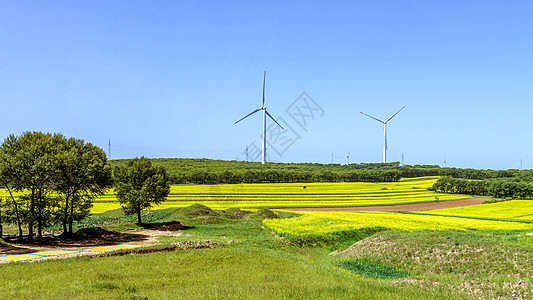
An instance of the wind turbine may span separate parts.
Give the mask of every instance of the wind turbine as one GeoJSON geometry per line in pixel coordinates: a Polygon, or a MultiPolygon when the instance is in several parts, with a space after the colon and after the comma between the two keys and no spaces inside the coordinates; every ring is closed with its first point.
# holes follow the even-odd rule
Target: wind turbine
{"type": "Polygon", "coordinates": [[[261,107],[253,111],[249,114],[245,116],[234,123],[236,124],[248,117],[256,113],[256,112],[263,111],[263,117],[262,138],[263,136],[262,143],[262,164],[266,164],[266,135],[267,121],[266,116],[270,117],[283,131],[284,129],[268,112],[265,105],[265,93],[266,73],[266,69],[264,72],[263,90],[263,94],[261,103],[261,107]]]}
{"type": "Polygon", "coordinates": [[[346,157],[347,163],[345,164],[349,165],[350,155],[352,150],[350,148],[350,150],[347,155],[346,157]]]}
{"type": "Polygon", "coordinates": [[[360,112],[362,114],[373,119],[378,121],[382,123],[384,127],[384,138],[383,157],[383,163],[386,163],[386,152],[388,148],[387,145],[387,123],[397,114],[406,107],[404,105],[403,107],[391,116],[385,121],[383,121],[367,114],[360,112]]]}

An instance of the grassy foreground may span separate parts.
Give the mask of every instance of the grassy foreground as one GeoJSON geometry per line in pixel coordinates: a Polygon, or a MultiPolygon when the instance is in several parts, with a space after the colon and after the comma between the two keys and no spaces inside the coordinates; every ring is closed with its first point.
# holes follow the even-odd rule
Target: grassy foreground
{"type": "MultiPolygon", "coordinates": [[[[167,221],[180,220],[193,228],[160,237],[152,248],[161,250],[176,243],[209,241],[212,246],[206,249],[184,249],[143,254],[118,256],[80,257],[44,261],[0,264],[0,299],[174,299],[179,298],[196,299],[405,299],[530,298],[532,266],[533,237],[520,232],[464,231],[428,231],[408,232],[381,227],[356,229],[319,235],[289,235],[282,237],[262,226],[264,221],[294,215],[289,213],[264,210],[248,213],[235,209],[216,211],[200,205],[190,207],[169,209],[151,214],[152,222],[141,227],[126,221],[109,224],[106,228],[134,234],[146,234],[146,228],[156,227],[167,221]]],[[[108,212],[108,217],[118,217],[119,211],[108,212]]]]}
{"type": "Polygon", "coordinates": [[[308,262],[294,255],[286,254],[271,250],[241,247],[158,253],[143,255],[90,259],[86,258],[52,261],[31,264],[2,266],[0,278],[4,284],[0,287],[0,297],[6,299],[26,299],[30,298],[53,299],[179,299],[212,299],[216,298],[233,299],[241,298],[254,299],[312,298],[321,299],[355,298],[359,299],[426,298],[446,298],[450,295],[433,293],[419,289],[400,289],[388,282],[362,280],[334,269],[332,265],[308,262]]]}
{"type": "MultiPolygon", "coordinates": [[[[215,246],[209,249],[190,249],[133,255],[98,257],[81,257],[53,260],[4,264],[0,265],[0,299],[160,299],[284,299],[288,298],[305,299],[311,298],[322,299],[438,299],[463,298],[465,294],[449,289],[436,286],[413,286],[408,280],[395,278],[377,279],[353,272],[349,267],[343,268],[338,259],[328,255],[332,250],[345,248],[354,242],[372,235],[379,230],[358,230],[344,236],[326,236],[313,241],[297,238],[280,238],[262,227],[262,220],[267,217],[280,217],[268,210],[245,214],[234,209],[223,212],[217,212],[198,205],[191,208],[180,208],[160,212],[164,217],[143,227],[156,226],[162,222],[173,220],[180,220],[193,228],[181,231],[181,235],[160,237],[155,248],[169,247],[172,243],[187,241],[211,241],[215,246]],[[233,219],[238,215],[245,215],[240,219],[233,219]]],[[[132,223],[115,223],[108,228],[133,233],[146,229],[132,223]]]]}

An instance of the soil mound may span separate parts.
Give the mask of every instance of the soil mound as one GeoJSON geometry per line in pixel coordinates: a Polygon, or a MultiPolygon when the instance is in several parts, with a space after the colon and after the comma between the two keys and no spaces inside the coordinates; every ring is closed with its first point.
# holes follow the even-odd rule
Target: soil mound
{"type": "Polygon", "coordinates": [[[118,234],[118,232],[99,227],[90,227],[88,228],[82,228],[78,230],[75,232],[75,236],[79,239],[93,238],[97,238],[104,237],[109,235],[113,235],[113,236],[118,234]]]}
{"type": "Polygon", "coordinates": [[[161,226],[154,228],[151,229],[162,231],[175,231],[192,228],[188,226],[179,221],[169,221],[171,222],[162,223],[161,226]]]}
{"type": "Polygon", "coordinates": [[[238,208],[230,208],[223,211],[221,212],[225,215],[224,216],[230,219],[241,219],[245,216],[252,213],[249,211],[245,211],[241,210],[238,208]]]}
{"type": "Polygon", "coordinates": [[[280,219],[281,217],[275,212],[269,209],[262,209],[254,213],[252,213],[246,216],[248,218],[270,219],[280,219]]]}
{"type": "Polygon", "coordinates": [[[217,216],[220,214],[208,207],[200,204],[195,204],[193,205],[188,207],[180,208],[181,212],[185,215],[189,217],[193,217],[210,216],[217,216]]]}

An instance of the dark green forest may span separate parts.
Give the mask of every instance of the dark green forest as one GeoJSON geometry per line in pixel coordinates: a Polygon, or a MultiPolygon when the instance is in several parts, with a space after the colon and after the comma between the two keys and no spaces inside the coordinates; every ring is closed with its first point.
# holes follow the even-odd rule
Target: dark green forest
{"type": "MultiPolygon", "coordinates": [[[[231,183],[250,183],[315,182],[390,182],[397,181],[401,178],[407,178],[427,176],[448,176],[454,178],[459,178],[480,180],[495,179],[508,179],[513,178],[522,181],[533,181],[533,170],[486,170],[451,168],[442,168],[436,165],[412,165],[400,166],[399,162],[384,163],[355,163],[347,165],[310,163],[269,163],[264,165],[258,162],[231,161],[204,159],[165,158],[150,159],[154,165],[164,167],[168,173],[172,184],[208,184],[231,183]]],[[[114,166],[124,164],[128,160],[113,160],[109,162],[114,166]]]]}

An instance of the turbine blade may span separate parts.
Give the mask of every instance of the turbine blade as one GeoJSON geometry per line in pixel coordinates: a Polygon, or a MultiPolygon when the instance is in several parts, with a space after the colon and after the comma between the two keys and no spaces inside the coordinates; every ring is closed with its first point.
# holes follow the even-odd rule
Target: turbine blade
{"type": "Polygon", "coordinates": [[[266,71],[265,69],[264,74],[263,90],[262,102],[261,107],[263,107],[265,102],[265,91],[266,75],[266,71]]]}
{"type": "Polygon", "coordinates": [[[362,114],[366,116],[376,120],[382,123],[386,123],[381,120],[369,115],[362,112],[359,112],[362,114]]]}
{"type": "Polygon", "coordinates": [[[385,123],[392,119],[392,118],[402,110],[406,107],[404,105],[403,107],[390,117],[385,121],[385,123]]]}
{"type": "Polygon", "coordinates": [[[262,109],[257,109],[255,110],[249,114],[235,122],[235,124],[236,124],[241,121],[253,114],[261,110],[262,109]]]}
{"type": "Polygon", "coordinates": [[[278,125],[281,129],[285,130],[272,116],[268,113],[269,112],[265,110],[266,114],[278,125]]]}

